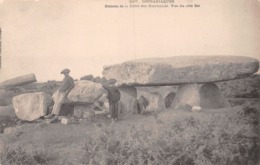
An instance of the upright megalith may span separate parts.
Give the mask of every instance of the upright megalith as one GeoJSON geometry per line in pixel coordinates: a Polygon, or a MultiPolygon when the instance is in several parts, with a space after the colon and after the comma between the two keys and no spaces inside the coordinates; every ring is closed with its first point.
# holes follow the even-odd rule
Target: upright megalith
{"type": "Polygon", "coordinates": [[[151,92],[153,93],[148,93],[150,94],[146,95],[146,97],[149,102],[149,103],[146,109],[147,111],[151,111],[151,112],[155,111],[164,110],[165,108],[164,100],[163,99],[161,94],[157,92],[151,92]]]}
{"type": "Polygon", "coordinates": [[[122,86],[118,87],[119,90],[121,95],[120,99],[121,109],[121,113],[125,114],[123,115],[129,114],[136,113],[138,112],[137,97],[137,91],[135,87],[129,86],[122,86]]]}
{"type": "Polygon", "coordinates": [[[219,108],[214,104],[209,104],[216,98],[220,99],[218,101],[223,103],[223,106],[228,106],[227,102],[221,95],[219,89],[215,87],[214,83],[224,81],[247,77],[258,71],[259,67],[259,61],[253,58],[240,56],[174,56],[176,57],[142,59],[124,62],[124,63],[104,67],[103,74],[107,80],[111,78],[116,79],[119,86],[123,85],[135,87],[144,86],[170,86],[179,85],[178,90],[174,99],[172,106],[176,108],[183,107],[189,107],[190,110],[194,106],[203,106],[209,108],[219,108]],[[216,95],[209,95],[205,90],[215,91],[216,95]],[[202,84],[207,84],[201,89],[202,84]],[[207,96],[212,98],[206,98],[207,96]]]}
{"type": "Polygon", "coordinates": [[[195,106],[200,106],[200,96],[199,92],[200,90],[200,86],[198,84],[194,83],[192,84],[183,84],[179,86],[177,93],[173,102],[172,105],[175,108],[180,108],[188,106],[192,107],[195,106]]]}
{"type": "Polygon", "coordinates": [[[42,116],[46,115],[48,106],[50,106],[52,102],[51,101],[51,97],[48,95],[42,92],[37,92],[35,93],[28,93],[16,96],[12,99],[13,106],[16,115],[19,119],[27,121],[33,121],[37,119],[42,116]]]}
{"type": "Polygon", "coordinates": [[[230,107],[230,105],[229,103],[220,91],[217,85],[213,83],[205,83],[200,89],[200,106],[203,108],[212,108],[216,109],[219,108],[223,108],[230,107]]]}

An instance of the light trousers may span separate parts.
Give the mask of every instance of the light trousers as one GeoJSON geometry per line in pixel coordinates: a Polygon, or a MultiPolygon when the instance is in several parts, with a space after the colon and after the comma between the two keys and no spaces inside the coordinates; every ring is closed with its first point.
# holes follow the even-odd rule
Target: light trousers
{"type": "Polygon", "coordinates": [[[66,93],[63,93],[59,91],[58,91],[56,92],[55,93],[53,97],[54,103],[54,104],[52,112],[52,114],[59,115],[60,113],[61,107],[65,99],[66,95],[66,93]]]}

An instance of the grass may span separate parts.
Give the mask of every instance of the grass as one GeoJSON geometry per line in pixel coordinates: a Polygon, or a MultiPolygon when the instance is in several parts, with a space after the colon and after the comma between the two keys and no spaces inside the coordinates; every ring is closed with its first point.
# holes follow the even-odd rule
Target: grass
{"type": "Polygon", "coordinates": [[[37,165],[35,164],[42,165],[48,165],[51,158],[48,153],[45,147],[43,150],[34,150],[31,152],[29,152],[21,147],[22,146],[19,146],[15,148],[5,148],[4,152],[1,156],[1,163],[5,165],[37,165]]]}
{"type": "Polygon", "coordinates": [[[174,118],[174,120],[162,120],[160,114],[154,119],[156,124],[145,125],[137,123],[122,130],[118,129],[115,123],[108,126],[102,126],[99,130],[97,134],[87,138],[84,149],[84,155],[82,161],[83,164],[118,165],[124,164],[129,165],[143,164],[166,165],[170,164],[175,165],[233,165],[256,165],[259,160],[259,144],[257,130],[256,130],[259,125],[256,115],[257,110],[248,108],[232,108],[234,109],[205,111],[201,113],[185,113],[182,117],[174,118]]]}
{"type": "Polygon", "coordinates": [[[3,133],[5,127],[8,127],[15,126],[17,119],[16,118],[12,118],[12,117],[6,115],[2,115],[1,117],[0,115],[0,133],[3,133]]]}
{"type": "Polygon", "coordinates": [[[49,125],[41,123],[34,124],[23,124],[18,130],[18,134],[10,134],[6,135],[2,134],[5,138],[7,147],[1,158],[4,165],[27,164],[70,164],[112,165],[123,164],[166,165],[170,164],[176,165],[256,165],[259,161],[259,137],[258,133],[259,123],[257,119],[257,105],[250,102],[240,102],[243,106],[226,109],[210,110],[206,110],[194,113],[169,110],[155,114],[143,115],[134,115],[117,122],[110,124],[110,121],[104,123],[103,119],[97,120],[93,123],[80,123],[76,125],[63,125],[59,123],[49,125]],[[49,146],[46,150],[44,146],[49,146]]]}

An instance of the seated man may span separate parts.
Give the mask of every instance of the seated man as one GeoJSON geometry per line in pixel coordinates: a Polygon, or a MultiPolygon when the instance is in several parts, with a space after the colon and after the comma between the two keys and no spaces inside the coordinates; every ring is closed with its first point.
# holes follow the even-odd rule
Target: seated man
{"type": "Polygon", "coordinates": [[[58,118],[58,116],[60,112],[62,104],[64,101],[66,97],[71,90],[74,86],[74,82],[73,78],[69,75],[70,70],[69,69],[65,69],[61,71],[61,74],[64,74],[64,78],[61,87],[53,94],[55,94],[55,98],[53,95],[54,103],[54,104],[53,108],[52,113],[44,117],[47,118],[51,118],[50,123],[55,122],[58,118]]]}

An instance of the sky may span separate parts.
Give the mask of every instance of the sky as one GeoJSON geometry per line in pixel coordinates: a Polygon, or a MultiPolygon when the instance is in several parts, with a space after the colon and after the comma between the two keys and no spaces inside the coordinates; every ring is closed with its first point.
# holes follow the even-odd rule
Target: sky
{"type": "Polygon", "coordinates": [[[141,58],[193,55],[230,55],[247,56],[260,59],[260,1],[256,0],[206,0],[175,0],[175,4],[199,4],[200,8],[104,8],[105,5],[118,4],[129,5],[129,0],[14,0],[0,0],[0,26],[2,30],[2,66],[0,70],[0,82],[14,77],[34,73],[39,82],[50,80],[62,80],[63,76],[59,72],[65,68],[69,68],[73,78],[78,79],[85,75],[92,74],[95,76],[102,76],[103,66],[141,58]]]}

